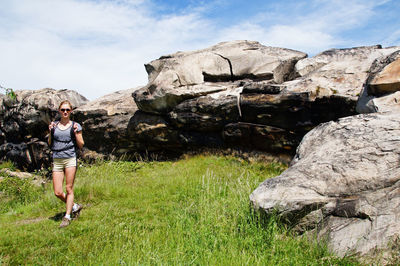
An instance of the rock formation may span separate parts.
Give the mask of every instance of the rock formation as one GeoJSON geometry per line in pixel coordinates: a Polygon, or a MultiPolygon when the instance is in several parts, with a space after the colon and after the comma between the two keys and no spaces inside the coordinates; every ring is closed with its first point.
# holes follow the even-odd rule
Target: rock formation
{"type": "MultiPolygon", "coordinates": [[[[252,149],[260,149],[268,152],[293,154],[304,134],[321,123],[356,114],[355,107],[373,61],[377,58],[394,52],[396,48],[384,48],[377,46],[342,49],[333,49],[322,53],[312,58],[305,58],[305,54],[291,50],[264,46],[256,42],[238,41],[218,44],[209,48],[192,52],[182,52],[162,57],[145,65],[149,75],[149,83],[143,88],[136,91],[133,96],[142,116],[148,116],[145,134],[137,135],[149,150],[166,149],[181,149],[206,145],[213,147],[238,147],[252,149]],[[154,140],[159,131],[162,136],[153,148],[154,140]]],[[[136,124],[132,122],[130,132],[143,131],[134,129],[136,124]]]]}
{"type": "Polygon", "coordinates": [[[376,59],[391,53],[397,49],[377,46],[329,50],[308,59],[304,53],[287,49],[263,46],[257,42],[245,41],[221,43],[206,49],[190,52],[180,52],[162,57],[145,65],[149,75],[149,82],[145,87],[116,92],[91,102],[82,101],[82,96],[64,91],[57,92],[47,89],[36,91],[19,91],[15,104],[3,97],[1,115],[4,121],[0,128],[1,157],[15,158],[7,155],[11,150],[26,150],[26,145],[35,139],[45,146],[48,122],[56,116],[57,103],[62,99],[69,99],[80,108],[74,111],[72,118],[82,123],[85,134],[86,147],[99,156],[121,156],[142,152],[177,152],[205,147],[220,148],[230,147],[259,150],[293,155],[304,134],[321,123],[356,114],[355,109],[357,98],[363,87],[372,63],[376,59]]]}

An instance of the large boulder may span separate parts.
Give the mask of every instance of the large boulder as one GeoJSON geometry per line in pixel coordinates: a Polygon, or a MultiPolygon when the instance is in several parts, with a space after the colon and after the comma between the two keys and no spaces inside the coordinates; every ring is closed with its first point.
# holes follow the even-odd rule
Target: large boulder
{"type": "Polygon", "coordinates": [[[400,116],[397,112],[359,115],[348,117],[322,124],[307,134],[302,141],[292,162],[290,168],[277,177],[265,180],[249,197],[254,207],[268,214],[276,212],[285,218],[287,222],[301,231],[313,229],[319,238],[326,239],[331,250],[342,256],[353,253],[364,254],[371,252],[376,248],[386,248],[389,243],[400,231],[400,167],[400,116]]]}
{"type": "Polygon", "coordinates": [[[223,42],[206,49],[190,52],[179,52],[171,55],[165,56],[146,65],[146,69],[149,76],[149,82],[147,86],[136,92],[133,95],[140,110],[147,112],[156,113],[160,114],[171,110],[182,101],[193,98],[224,90],[228,90],[232,88],[231,86],[226,84],[218,85],[217,82],[223,82],[247,79],[258,80],[274,80],[277,84],[293,78],[293,69],[295,64],[298,60],[306,57],[305,53],[282,48],[270,47],[264,46],[257,42],[247,41],[235,41],[233,42],[223,42]]]}

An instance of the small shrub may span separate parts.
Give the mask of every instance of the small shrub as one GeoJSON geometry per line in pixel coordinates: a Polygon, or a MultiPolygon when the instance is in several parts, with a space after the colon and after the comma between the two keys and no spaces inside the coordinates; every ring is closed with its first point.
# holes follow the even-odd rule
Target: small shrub
{"type": "Polygon", "coordinates": [[[16,95],[13,89],[11,88],[5,88],[0,85],[0,89],[2,89],[5,91],[7,98],[8,96],[11,100],[15,101],[13,100],[16,100],[16,95]]]}

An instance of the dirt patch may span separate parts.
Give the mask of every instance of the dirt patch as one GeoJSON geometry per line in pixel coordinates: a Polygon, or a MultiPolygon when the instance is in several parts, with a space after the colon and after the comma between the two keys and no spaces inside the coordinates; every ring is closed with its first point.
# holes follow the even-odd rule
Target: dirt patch
{"type": "Polygon", "coordinates": [[[16,222],[17,225],[24,225],[28,224],[37,223],[47,219],[48,218],[43,217],[39,217],[37,218],[31,219],[21,220],[16,222]]]}

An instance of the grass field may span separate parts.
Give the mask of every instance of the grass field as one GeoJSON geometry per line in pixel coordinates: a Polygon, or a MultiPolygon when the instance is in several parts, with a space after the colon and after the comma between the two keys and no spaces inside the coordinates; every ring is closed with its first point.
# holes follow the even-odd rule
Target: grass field
{"type": "Polygon", "coordinates": [[[329,254],[324,246],[311,243],[305,238],[295,236],[272,218],[262,222],[249,207],[249,195],[263,180],[280,174],[287,167],[277,163],[247,162],[236,158],[210,155],[198,155],[171,162],[108,162],[79,168],[75,186],[75,196],[78,202],[86,205],[80,217],[67,228],[58,229],[65,206],[53,195],[51,183],[42,188],[35,187],[26,182],[6,177],[0,184],[0,265],[17,264],[58,264],[81,265],[95,264],[112,265],[147,265],[151,264],[182,265],[353,265],[358,263],[350,258],[341,259],[329,254]]]}

